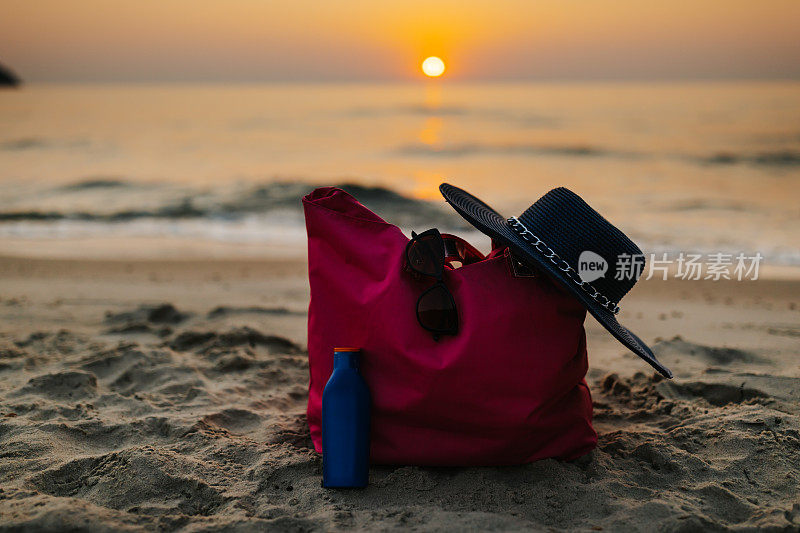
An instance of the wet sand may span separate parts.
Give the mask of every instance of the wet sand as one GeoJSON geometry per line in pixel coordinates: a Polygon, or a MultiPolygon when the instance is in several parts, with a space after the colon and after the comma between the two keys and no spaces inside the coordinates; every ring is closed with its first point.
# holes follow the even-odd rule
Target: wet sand
{"type": "Polygon", "coordinates": [[[50,530],[321,530],[334,528],[380,530],[410,527],[427,530],[595,529],[679,531],[759,528],[800,529],[800,286],[797,281],[717,282],[644,281],[625,299],[620,320],[647,341],[677,377],[663,381],[588,318],[590,381],[600,446],[592,453],[570,464],[553,460],[506,468],[462,468],[374,467],[369,488],[362,491],[323,490],[320,486],[321,461],[311,446],[304,418],[308,367],[305,352],[307,285],[305,263],[300,259],[128,260],[37,259],[0,257],[0,530],[50,530]]]}

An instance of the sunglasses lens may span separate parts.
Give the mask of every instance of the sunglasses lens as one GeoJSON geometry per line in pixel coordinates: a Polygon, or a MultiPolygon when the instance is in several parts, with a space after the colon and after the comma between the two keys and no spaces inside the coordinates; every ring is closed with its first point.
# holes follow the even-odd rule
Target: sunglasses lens
{"type": "Polygon", "coordinates": [[[421,295],[418,301],[417,308],[418,320],[423,327],[433,332],[448,333],[453,333],[457,331],[458,327],[458,319],[454,301],[443,283],[438,283],[421,295]]]}
{"type": "Polygon", "coordinates": [[[407,260],[412,269],[424,275],[434,277],[439,277],[442,273],[445,255],[443,242],[441,236],[438,234],[423,235],[417,237],[412,241],[407,249],[407,260]]]}

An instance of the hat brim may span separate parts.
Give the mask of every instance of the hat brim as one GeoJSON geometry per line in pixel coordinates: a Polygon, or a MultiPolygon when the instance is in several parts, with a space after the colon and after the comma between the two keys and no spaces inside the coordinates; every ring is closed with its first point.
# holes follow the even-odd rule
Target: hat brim
{"type": "Polygon", "coordinates": [[[444,183],[439,188],[446,201],[465,219],[480,231],[498,242],[510,245],[518,259],[531,265],[546,273],[579,300],[604,328],[608,330],[615,338],[667,378],[672,378],[672,372],[657,360],[651,349],[637,336],[618,322],[615,315],[595,301],[585,292],[571,281],[552,263],[537,250],[524,241],[510,226],[506,219],[485,203],[460,188],[444,183]]]}

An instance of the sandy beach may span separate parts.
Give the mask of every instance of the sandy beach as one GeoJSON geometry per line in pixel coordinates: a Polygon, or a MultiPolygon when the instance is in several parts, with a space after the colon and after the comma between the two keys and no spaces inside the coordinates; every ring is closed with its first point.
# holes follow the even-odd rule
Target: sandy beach
{"type": "Polygon", "coordinates": [[[324,490],[320,487],[321,461],[311,446],[304,417],[308,366],[305,351],[307,290],[306,267],[302,258],[161,260],[54,259],[19,256],[0,260],[0,530],[196,531],[368,529],[479,530],[651,530],[680,531],[746,529],[798,530],[800,526],[800,282],[788,280],[737,282],[641,281],[626,300],[620,320],[639,334],[677,375],[666,382],[616,342],[591,318],[587,320],[591,387],[600,446],[592,453],[571,463],[547,460],[523,466],[499,468],[373,467],[370,487],[359,491],[324,490]]]}
{"type": "Polygon", "coordinates": [[[639,2],[632,0],[581,2],[292,1],[120,2],[43,0],[5,2],[0,12],[0,532],[208,532],[443,531],[800,532],[800,39],[800,1],[639,2]],[[321,418],[325,418],[325,484],[348,484],[330,466],[355,466],[363,486],[367,435],[372,445],[367,488],[323,489],[321,418]],[[332,385],[321,409],[320,386],[329,382],[326,353],[359,347],[362,356],[338,355],[339,410],[332,385]],[[462,239],[490,258],[481,264],[447,233],[462,239]],[[362,373],[373,402],[367,433],[367,395],[354,369],[362,373]],[[375,215],[367,213],[331,188],[342,189],[375,215]],[[309,257],[314,291],[310,316],[309,257]]]}

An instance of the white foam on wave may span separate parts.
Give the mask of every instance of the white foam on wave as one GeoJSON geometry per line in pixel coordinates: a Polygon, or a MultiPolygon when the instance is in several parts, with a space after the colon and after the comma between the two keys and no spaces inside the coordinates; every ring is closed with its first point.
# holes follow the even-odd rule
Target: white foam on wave
{"type": "MultiPolygon", "coordinates": [[[[0,242],[6,253],[21,253],[49,257],[112,257],[199,257],[206,256],[247,257],[304,256],[306,247],[306,233],[301,212],[297,211],[277,211],[266,214],[250,215],[237,218],[207,217],[180,219],[144,218],[115,222],[62,219],[53,221],[19,221],[0,224],[0,242]]],[[[702,262],[707,262],[712,254],[729,254],[734,258],[740,253],[750,256],[760,253],[764,258],[761,265],[772,267],[800,267],[800,250],[783,245],[761,246],[757,243],[739,244],[704,242],[665,242],[652,238],[636,239],[642,249],[660,259],[665,253],[669,260],[676,260],[681,253],[703,255],[702,262]]],[[[490,242],[486,236],[474,230],[439,228],[444,232],[451,232],[463,237],[484,252],[489,252],[490,242]]],[[[402,228],[409,236],[412,228],[402,228]]]]}

